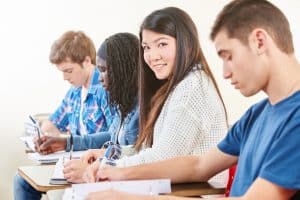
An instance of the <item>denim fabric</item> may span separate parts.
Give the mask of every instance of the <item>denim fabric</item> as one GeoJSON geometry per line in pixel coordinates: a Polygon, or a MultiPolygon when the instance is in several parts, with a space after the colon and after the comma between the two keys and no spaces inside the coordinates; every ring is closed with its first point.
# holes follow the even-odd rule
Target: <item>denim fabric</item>
{"type": "MultiPolygon", "coordinates": [[[[108,103],[108,94],[99,82],[100,74],[99,70],[96,68],[93,74],[90,85],[88,89],[86,99],[83,104],[83,108],[82,117],[88,134],[92,134],[97,132],[106,131],[108,130],[112,122],[115,113],[114,110],[111,110],[108,103]]],[[[81,87],[76,87],[78,88],[72,86],[67,93],[61,104],[53,114],[48,118],[60,131],[65,132],[68,130],[74,135],[80,135],[80,125],[79,120],[81,104],[81,87]]]]}
{"type": "MultiPolygon", "coordinates": [[[[73,148],[75,151],[89,149],[101,148],[104,143],[109,140],[115,143],[119,143],[121,145],[130,145],[135,143],[139,129],[138,130],[139,121],[139,117],[138,106],[136,105],[132,111],[126,116],[123,122],[123,131],[124,133],[120,139],[120,141],[116,141],[118,140],[118,136],[119,130],[121,126],[121,119],[120,112],[117,112],[111,125],[108,132],[101,132],[90,135],[78,136],[73,136],[73,148]]],[[[67,139],[66,151],[70,151],[70,138],[67,139]]]]}
{"type": "Polygon", "coordinates": [[[119,111],[117,117],[115,117],[113,122],[110,128],[111,137],[111,141],[115,143],[117,143],[123,146],[124,145],[131,145],[135,143],[139,130],[139,108],[137,104],[132,111],[126,116],[123,122],[123,131],[124,133],[120,139],[120,141],[118,141],[118,134],[121,127],[122,126],[120,113],[119,111]]]}
{"type": "Polygon", "coordinates": [[[17,200],[37,200],[41,199],[42,193],[34,189],[27,181],[17,174],[16,174],[14,178],[14,183],[13,187],[14,191],[14,199],[17,200]]]}

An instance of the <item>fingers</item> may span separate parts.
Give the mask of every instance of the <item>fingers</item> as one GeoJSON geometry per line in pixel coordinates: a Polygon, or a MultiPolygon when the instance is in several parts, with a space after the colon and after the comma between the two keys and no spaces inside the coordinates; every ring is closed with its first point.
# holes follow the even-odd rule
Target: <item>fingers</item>
{"type": "Polygon", "coordinates": [[[98,168],[96,168],[92,165],[95,165],[93,164],[88,167],[87,168],[85,171],[83,175],[83,179],[85,182],[92,183],[96,182],[95,174],[96,174],[98,168]]]}

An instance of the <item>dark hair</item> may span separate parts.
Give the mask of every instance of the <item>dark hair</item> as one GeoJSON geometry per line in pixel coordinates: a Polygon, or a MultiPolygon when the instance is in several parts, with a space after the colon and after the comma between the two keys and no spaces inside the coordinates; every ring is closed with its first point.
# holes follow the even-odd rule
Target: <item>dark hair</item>
{"type": "Polygon", "coordinates": [[[216,36],[219,32],[223,30],[227,33],[229,38],[237,38],[243,43],[247,45],[248,43],[248,37],[252,30],[256,28],[261,28],[265,29],[272,38],[280,50],[288,54],[293,53],[294,51],[292,35],[290,29],[289,22],[281,11],[275,6],[269,2],[265,0],[235,0],[225,6],[218,16],[215,22],[210,35],[211,39],[214,40],[216,36]]]}
{"type": "Polygon", "coordinates": [[[91,60],[91,63],[95,65],[96,63],[95,56],[96,58],[96,52],[95,47],[91,39],[87,36],[81,31],[76,32],[74,31],[69,31],[64,33],[61,37],[54,42],[51,48],[51,50],[49,58],[50,62],[54,64],[59,64],[66,60],[68,58],[70,58],[72,62],[78,63],[79,64],[83,63],[86,57],[89,56],[91,60]]]}
{"type": "Polygon", "coordinates": [[[145,18],[140,28],[140,32],[139,34],[141,43],[143,41],[142,32],[143,30],[147,30],[168,35],[174,37],[176,40],[176,57],[175,66],[171,76],[168,80],[163,80],[163,81],[156,79],[155,75],[145,62],[143,56],[143,49],[140,45],[140,65],[139,82],[140,90],[139,88],[140,111],[140,132],[135,147],[138,151],[140,149],[145,141],[146,145],[151,146],[153,142],[153,128],[164,103],[172,90],[186,75],[197,64],[201,64],[205,72],[212,80],[216,88],[225,110],[225,107],[216,83],[207,63],[199,44],[198,33],[196,27],[189,15],[181,9],[174,7],[167,7],[153,12],[145,18]]]}
{"type": "Polygon", "coordinates": [[[126,115],[133,109],[137,102],[138,88],[138,70],[139,48],[139,42],[138,38],[134,35],[130,33],[118,33],[111,36],[105,40],[97,52],[97,56],[101,58],[106,61],[108,78],[108,84],[107,89],[109,93],[109,100],[111,105],[116,106],[120,109],[121,113],[121,119],[123,120],[126,115]]]}

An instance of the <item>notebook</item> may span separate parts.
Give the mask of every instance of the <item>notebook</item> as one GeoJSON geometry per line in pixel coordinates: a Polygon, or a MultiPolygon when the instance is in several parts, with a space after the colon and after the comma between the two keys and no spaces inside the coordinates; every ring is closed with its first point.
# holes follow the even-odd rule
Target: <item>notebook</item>
{"type": "Polygon", "coordinates": [[[62,185],[69,184],[69,183],[64,177],[63,171],[64,167],[64,163],[68,161],[70,159],[63,158],[65,157],[60,157],[58,161],[57,161],[54,169],[53,174],[51,178],[49,183],[52,184],[58,185],[62,185]]]}
{"type": "Polygon", "coordinates": [[[63,197],[63,200],[73,199],[76,200],[84,200],[89,193],[99,191],[111,189],[117,190],[130,193],[145,195],[154,195],[170,193],[171,191],[171,183],[170,179],[154,179],[152,180],[145,180],[123,181],[109,181],[94,183],[77,184],[73,184],[71,188],[65,190],[63,197]]]}
{"type": "Polygon", "coordinates": [[[27,148],[31,150],[33,152],[35,152],[35,146],[33,141],[34,137],[32,136],[24,136],[20,137],[20,140],[23,141],[27,148]]]}
{"type": "MultiPolygon", "coordinates": [[[[41,164],[57,163],[56,162],[60,159],[58,158],[63,157],[67,158],[70,154],[70,152],[63,151],[59,151],[51,154],[45,155],[40,154],[36,152],[34,153],[29,153],[27,154],[29,159],[37,162],[41,164]]],[[[85,151],[74,151],[72,154],[72,158],[79,158],[83,155],[85,151]]]]}

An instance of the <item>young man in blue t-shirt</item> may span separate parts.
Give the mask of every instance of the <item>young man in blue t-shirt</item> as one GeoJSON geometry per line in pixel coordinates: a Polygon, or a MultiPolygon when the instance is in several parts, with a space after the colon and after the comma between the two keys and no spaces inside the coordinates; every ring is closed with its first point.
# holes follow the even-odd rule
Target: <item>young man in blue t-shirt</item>
{"type": "MultiPolygon", "coordinates": [[[[225,79],[229,79],[232,85],[246,97],[254,95],[260,91],[266,92],[268,98],[252,106],[230,130],[227,136],[219,144],[217,148],[213,149],[203,156],[194,156],[182,157],[155,163],[127,168],[105,168],[97,174],[98,178],[111,180],[126,179],[157,178],[171,178],[172,182],[187,182],[206,181],[214,175],[238,163],[237,169],[229,199],[281,200],[288,199],[299,199],[300,179],[300,153],[299,149],[300,139],[300,65],[295,56],[289,23],[283,13],[276,7],[267,1],[263,0],[236,0],[226,5],[218,16],[212,29],[211,38],[214,42],[218,54],[223,61],[223,74],[225,79]]],[[[88,199],[101,198],[114,195],[116,199],[185,199],[183,198],[163,196],[157,197],[131,195],[122,192],[106,191],[91,194],[88,199]]]]}

